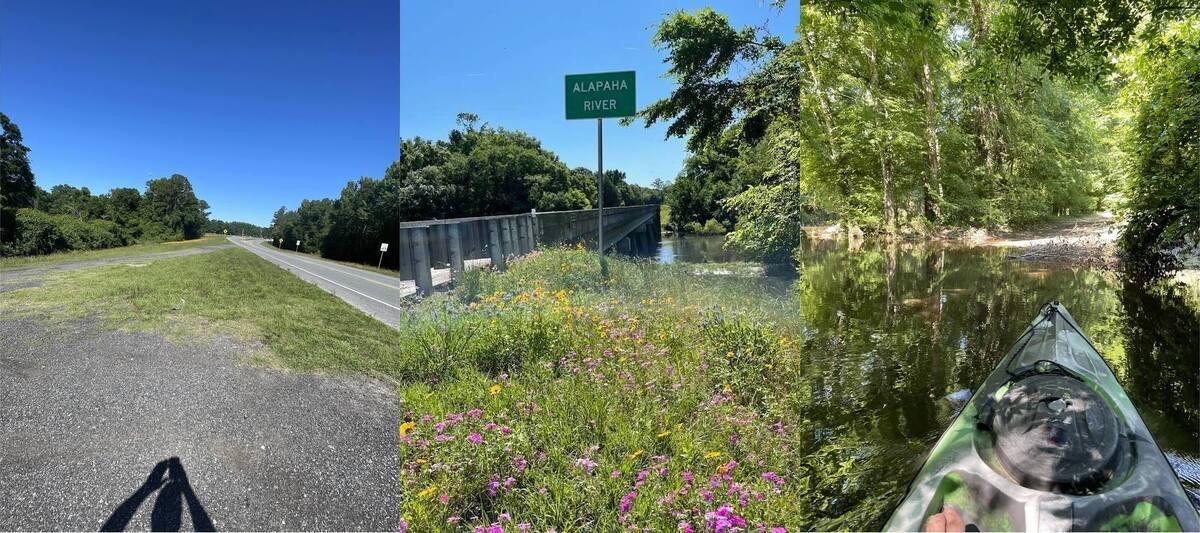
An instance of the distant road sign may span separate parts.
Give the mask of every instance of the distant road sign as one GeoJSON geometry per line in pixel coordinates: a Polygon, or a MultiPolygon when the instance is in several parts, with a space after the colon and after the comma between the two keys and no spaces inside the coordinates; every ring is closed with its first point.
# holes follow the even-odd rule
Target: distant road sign
{"type": "Polygon", "coordinates": [[[381,252],[386,252],[388,249],[388,243],[382,243],[380,249],[381,252]]]}
{"type": "Polygon", "coordinates": [[[636,83],[634,71],[565,75],[565,99],[566,119],[612,118],[632,116],[636,114],[636,83]]]}

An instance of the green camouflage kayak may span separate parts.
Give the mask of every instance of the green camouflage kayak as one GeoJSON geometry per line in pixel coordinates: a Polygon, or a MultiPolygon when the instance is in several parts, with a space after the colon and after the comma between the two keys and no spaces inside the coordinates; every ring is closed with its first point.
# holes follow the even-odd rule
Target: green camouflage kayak
{"type": "Polygon", "coordinates": [[[964,407],[961,413],[938,441],[885,528],[892,531],[919,531],[927,517],[949,508],[962,515],[968,531],[1200,531],[1200,518],[1172,469],[1112,371],[1064,307],[1056,302],[1047,305],[964,407]]]}

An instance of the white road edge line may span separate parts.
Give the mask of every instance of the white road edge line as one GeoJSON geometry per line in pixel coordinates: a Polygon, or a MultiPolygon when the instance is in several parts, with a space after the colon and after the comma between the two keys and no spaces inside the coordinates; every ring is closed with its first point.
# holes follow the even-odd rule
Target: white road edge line
{"type": "MultiPolygon", "coordinates": [[[[295,265],[276,257],[277,260],[292,267],[317,277],[328,282],[367,298],[397,310],[401,312],[401,308],[375,298],[329,279],[295,265]]],[[[249,251],[254,252],[248,245],[239,244],[239,246],[249,251]]]]}
{"type": "Polygon", "coordinates": [[[346,265],[331,266],[320,262],[286,255],[285,253],[264,249],[264,251],[273,256],[279,256],[290,257],[296,260],[334,270],[346,275],[354,277],[370,282],[392,288],[399,288],[399,285],[395,286],[359,275],[347,270],[354,268],[346,265]],[[348,269],[343,271],[343,268],[348,269]]]}

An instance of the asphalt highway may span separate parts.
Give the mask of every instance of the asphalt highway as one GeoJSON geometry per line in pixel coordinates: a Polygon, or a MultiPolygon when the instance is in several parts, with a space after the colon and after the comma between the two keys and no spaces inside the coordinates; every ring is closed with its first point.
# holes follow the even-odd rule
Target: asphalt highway
{"type": "Polygon", "coordinates": [[[289,271],[304,280],[317,285],[373,317],[393,327],[399,327],[402,294],[412,293],[412,281],[403,282],[398,278],[299,253],[282,251],[262,244],[266,240],[230,236],[229,241],[289,271]]]}

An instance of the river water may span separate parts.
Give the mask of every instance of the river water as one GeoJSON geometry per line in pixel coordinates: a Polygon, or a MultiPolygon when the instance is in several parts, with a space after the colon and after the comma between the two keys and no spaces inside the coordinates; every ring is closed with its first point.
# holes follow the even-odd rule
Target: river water
{"type": "MultiPolygon", "coordinates": [[[[804,335],[803,351],[809,373],[806,384],[814,398],[811,415],[820,429],[813,438],[833,446],[859,448],[860,452],[892,459],[863,463],[873,483],[889,487],[893,498],[871,499],[871,490],[846,490],[842,503],[848,513],[857,505],[876,505],[857,526],[868,529],[881,527],[889,508],[923,462],[923,456],[950,423],[959,404],[987,376],[1046,301],[1061,301],[1102,353],[1188,488],[1200,492],[1200,291],[1177,284],[1147,289],[1123,282],[1115,273],[1097,269],[1040,265],[1007,260],[1003,249],[977,247],[883,246],[851,250],[826,241],[799,258],[798,276],[773,283],[747,281],[747,290],[762,290],[762,300],[786,307],[804,335]]],[[[664,240],[656,258],[661,262],[724,262],[738,260],[738,255],[721,247],[722,237],[689,237],[664,240]]]]}

